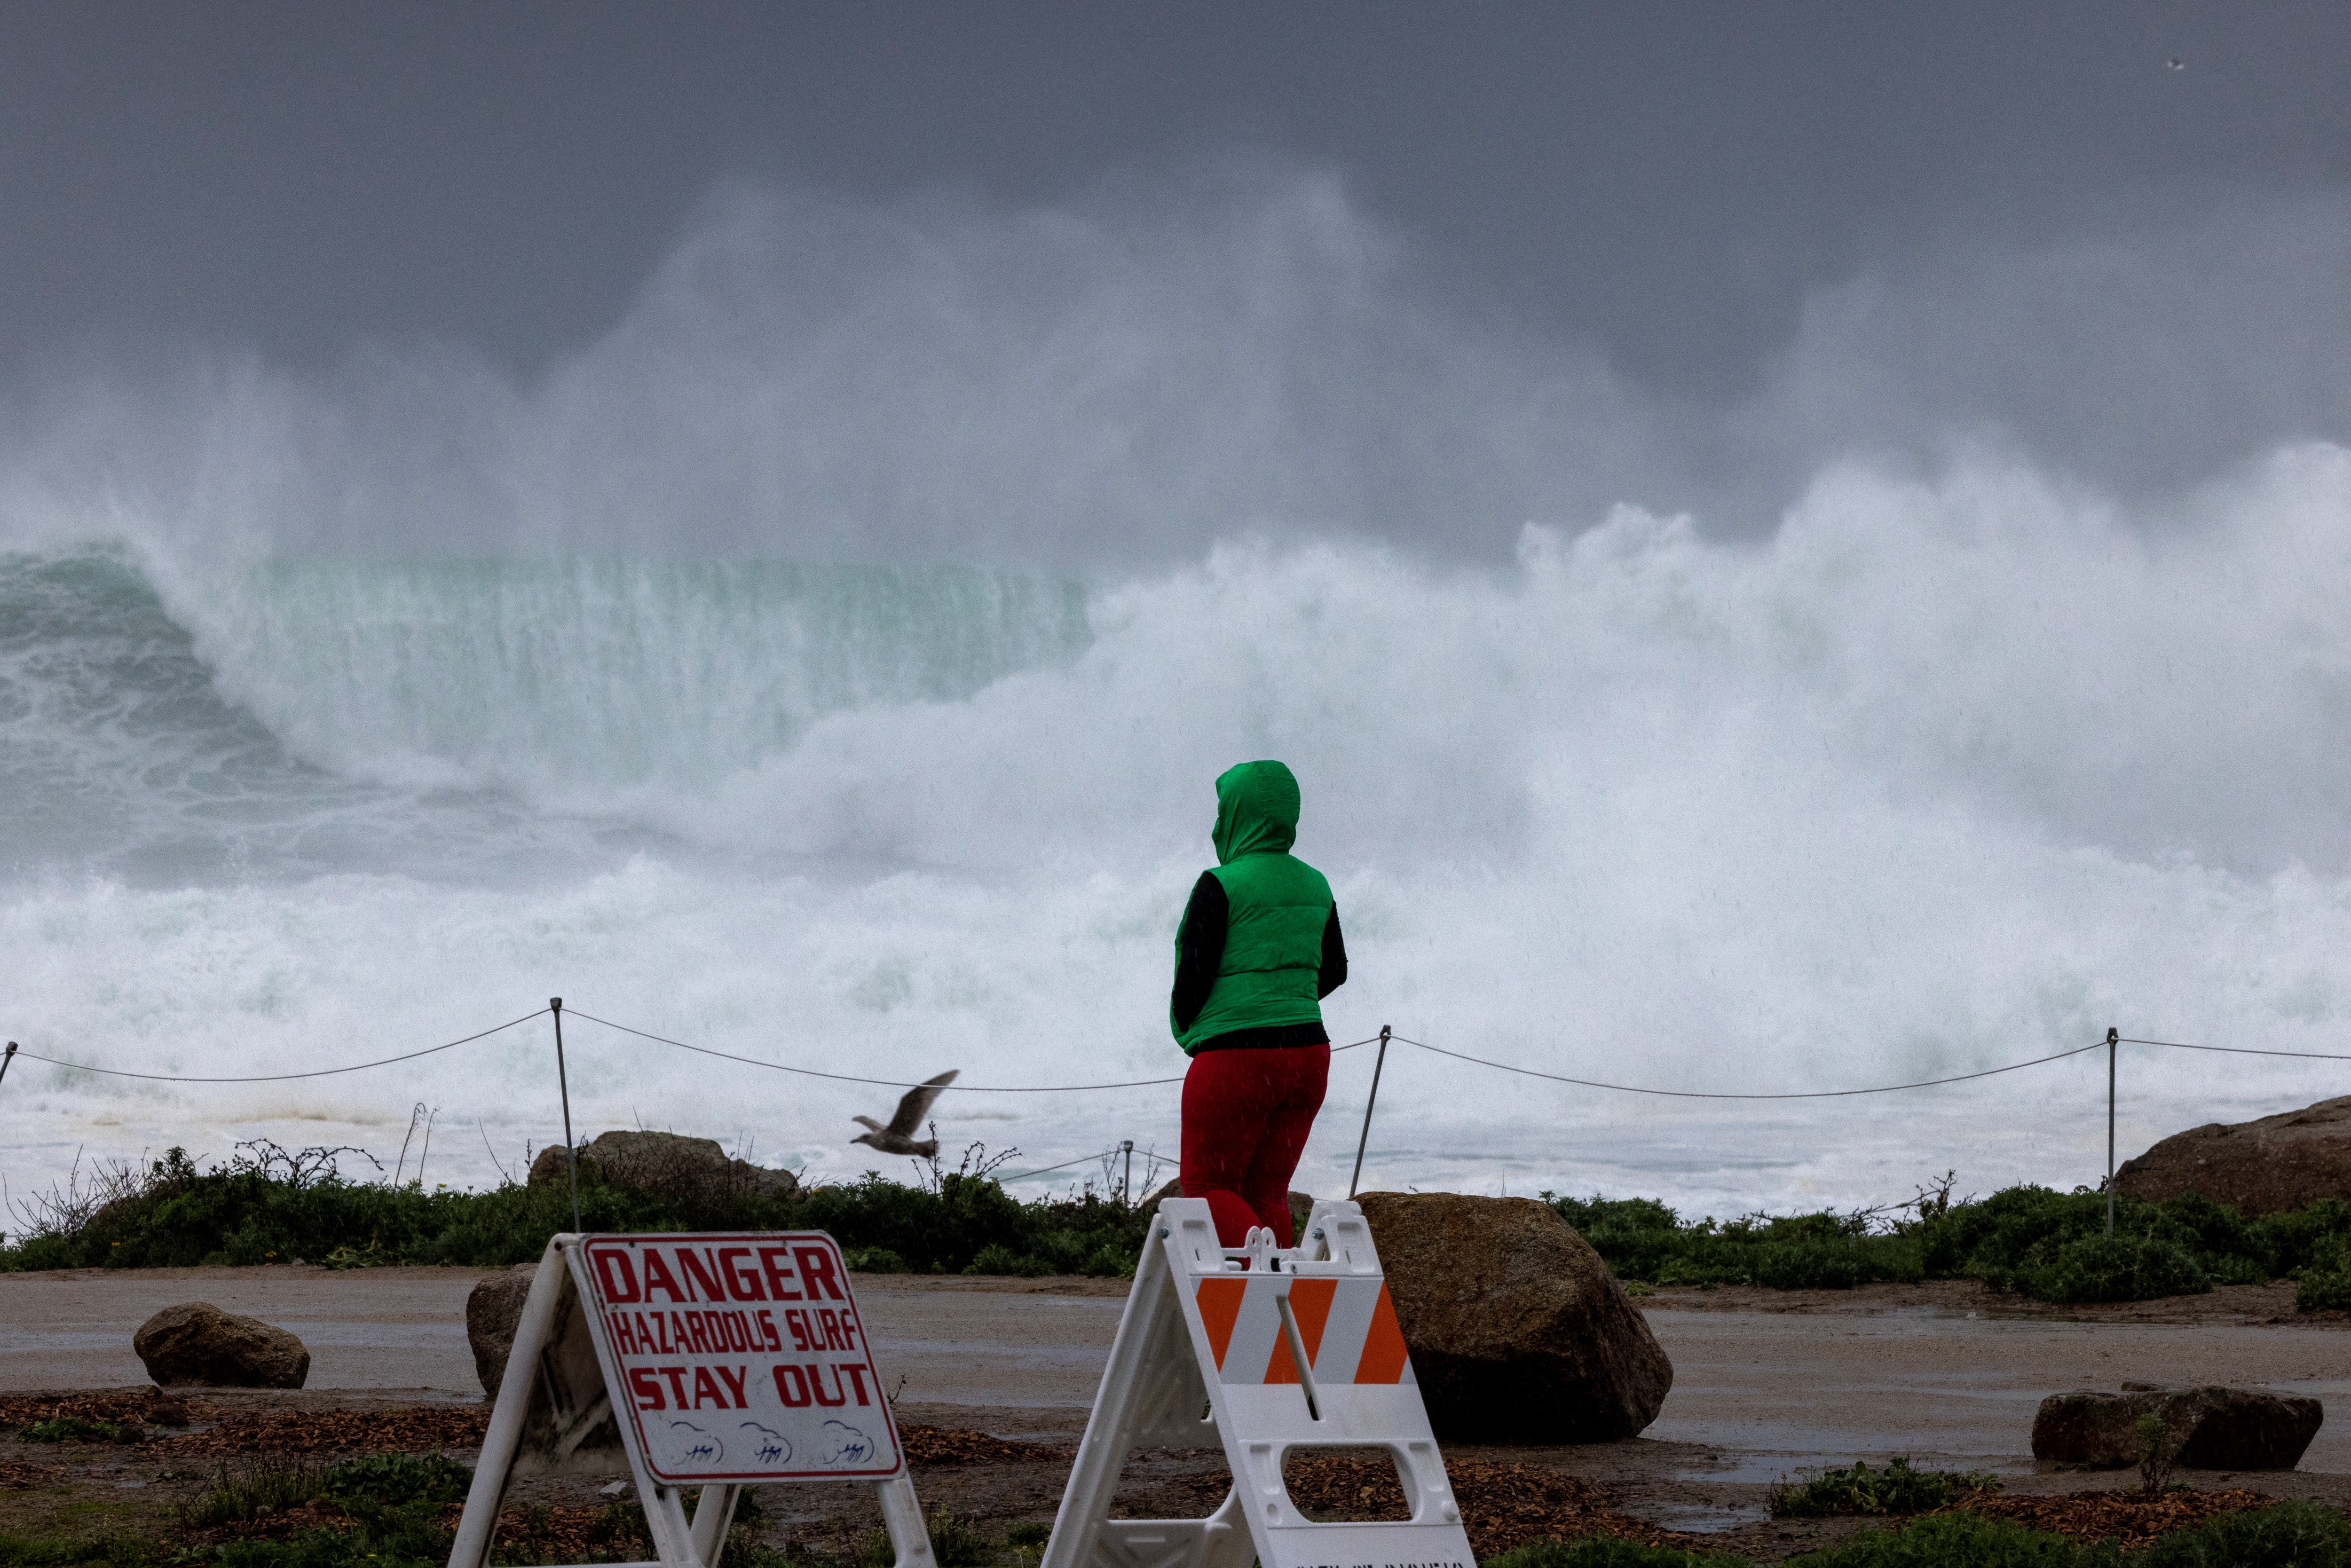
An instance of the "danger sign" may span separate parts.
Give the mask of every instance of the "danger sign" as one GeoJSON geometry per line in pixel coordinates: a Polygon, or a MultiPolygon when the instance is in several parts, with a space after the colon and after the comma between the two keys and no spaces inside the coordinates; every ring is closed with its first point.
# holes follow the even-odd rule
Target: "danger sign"
{"type": "Polygon", "coordinates": [[[675,1483],[887,1478],[904,1473],[903,1454],[836,1242],[822,1232],[597,1237],[583,1242],[586,1308],[612,1392],[655,1479],[675,1483]]]}

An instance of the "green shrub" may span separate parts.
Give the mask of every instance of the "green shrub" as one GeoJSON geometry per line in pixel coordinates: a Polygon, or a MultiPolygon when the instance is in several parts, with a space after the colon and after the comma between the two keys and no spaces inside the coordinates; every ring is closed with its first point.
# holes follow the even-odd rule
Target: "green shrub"
{"type": "Polygon", "coordinates": [[[928,1522],[928,1534],[935,1558],[941,1568],[977,1568],[992,1561],[995,1554],[994,1543],[967,1520],[949,1513],[937,1514],[928,1522]]]}
{"type": "Polygon", "coordinates": [[[1036,1521],[1015,1522],[1007,1528],[1005,1537],[1007,1543],[1015,1548],[1040,1549],[1049,1542],[1053,1529],[1050,1524],[1036,1521]]]}
{"type": "Polygon", "coordinates": [[[1870,1530],[1831,1546],[1789,1559],[1785,1568],[2351,1568],[2351,1522],[2340,1511],[2300,1500],[2213,1518],[2196,1527],[2167,1533],[2147,1547],[2125,1551],[2111,1541],[2079,1542],[1995,1518],[1968,1513],[1928,1515],[1893,1528],[1870,1530]]]}
{"type": "Polygon", "coordinates": [[[2340,1511],[2298,1500],[2218,1517],[2193,1530],[2166,1534],[2144,1551],[2130,1553],[2132,1568],[2351,1568],[2351,1522],[2340,1511]]]}
{"type": "Polygon", "coordinates": [[[1139,1263],[1136,1250],[1123,1247],[1114,1241],[1103,1243],[1085,1257],[1076,1271],[1091,1277],[1133,1277],[1139,1263]]]}
{"type": "Polygon", "coordinates": [[[2059,1303],[2129,1301],[2210,1291],[2211,1278],[2185,1248],[2161,1238],[2099,1235],[2030,1251],[2017,1275],[2021,1290],[2038,1299],[2059,1303]]]}
{"type": "Polygon", "coordinates": [[[147,1568],[168,1561],[162,1543],[125,1535],[90,1539],[46,1539],[0,1535],[0,1568],[147,1568]]]}
{"type": "Polygon", "coordinates": [[[68,1416],[29,1425],[19,1431],[21,1440],[42,1443],[110,1443],[123,1440],[127,1425],[68,1416]]]}
{"type": "Polygon", "coordinates": [[[400,1507],[415,1503],[439,1504],[464,1500],[470,1487],[473,1472],[467,1466],[444,1456],[378,1455],[346,1460],[329,1469],[320,1479],[320,1491],[346,1507],[371,1503],[381,1507],[400,1507]]]}
{"type": "Polygon", "coordinates": [[[1546,1541],[1532,1542],[1483,1561],[1479,1568],[1747,1568],[1749,1559],[1727,1553],[1694,1552],[1674,1548],[1646,1545],[1595,1534],[1570,1542],[1546,1541]]]}
{"type": "Polygon", "coordinates": [[[1970,1513],[1923,1516],[1896,1527],[1868,1530],[1833,1545],[1787,1560],[1787,1568],[2119,1568],[2124,1559],[2108,1542],[2085,1547],[2054,1533],[2035,1531],[2007,1520],[1970,1513]]]}
{"type": "Polygon", "coordinates": [[[1766,1495],[1771,1516],[1782,1518],[1921,1513],[1942,1507],[1975,1490],[1998,1490],[2000,1480],[1988,1473],[1913,1469],[1906,1457],[1896,1457],[1882,1469],[1875,1470],[1864,1461],[1844,1469],[1830,1469],[1804,1480],[1777,1484],[1766,1495]]]}
{"type": "Polygon", "coordinates": [[[2313,1311],[2351,1308],[2351,1269],[2338,1269],[2329,1272],[2306,1274],[2296,1283],[2295,1306],[2298,1311],[2313,1311]]]}
{"type": "MultiPolygon", "coordinates": [[[[382,1263],[500,1266],[536,1260],[555,1232],[572,1228],[569,1186],[507,1184],[484,1192],[424,1191],[421,1186],[345,1180],[320,1150],[291,1155],[268,1145],[203,1171],[178,1148],[141,1172],[120,1172],[124,1192],[64,1231],[30,1237],[0,1250],[0,1270],[264,1262],[298,1257],[357,1267],[382,1263]]],[[[960,1272],[993,1246],[1032,1272],[1130,1270],[1145,1234],[1149,1215],[1093,1194],[1022,1203],[990,1178],[948,1171],[924,1186],[901,1185],[871,1172],[857,1182],[772,1195],[723,1183],[683,1184],[664,1192],[611,1185],[590,1166],[581,1167],[580,1221],[595,1231],[813,1229],[833,1234],[856,1267],[883,1265],[893,1257],[911,1272],[960,1272]]]]}
{"type": "Polygon", "coordinates": [[[898,1274],[909,1271],[906,1262],[898,1253],[885,1247],[848,1248],[844,1252],[844,1260],[851,1271],[881,1274],[898,1274]]]}
{"type": "Polygon", "coordinates": [[[326,1470],[303,1459],[264,1457],[240,1469],[221,1464],[209,1489],[196,1499],[179,1505],[179,1523],[184,1531],[249,1521],[265,1507],[277,1511],[298,1507],[323,1494],[326,1470]]]}
{"type": "MultiPolygon", "coordinates": [[[[926,1524],[934,1557],[941,1568],[977,1568],[994,1560],[995,1544],[969,1522],[952,1514],[943,1513],[933,1516],[926,1524]]],[[[895,1556],[886,1531],[877,1528],[866,1532],[851,1562],[854,1568],[890,1568],[895,1556]]]]}
{"type": "Polygon", "coordinates": [[[1835,1240],[1809,1239],[1764,1245],[1756,1249],[1750,1272],[1755,1284],[1774,1289],[1851,1289],[1880,1279],[1914,1280],[1919,1277],[1914,1251],[1870,1248],[1868,1241],[1875,1239],[1847,1238],[1835,1240]]]}
{"type": "Polygon", "coordinates": [[[2217,1285],[2258,1285],[2266,1283],[2273,1277],[2266,1264],[2257,1258],[2240,1256],[2221,1257],[2212,1267],[2210,1272],[2213,1283],[2217,1285]]]}
{"type": "Polygon", "coordinates": [[[981,1249],[962,1271],[967,1275],[1043,1277],[1056,1272],[1051,1264],[1033,1255],[1017,1252],[1003,1244],[996,1243],[981,1249]]]}
{"type": "MultiPolygon", "coordinates": [[[[1672,1285],[1830,1289],[1876,1282],[1974,1277],[1990,1287],[2064,1302],[2139,1299],[2206,1291],[2213,1281],[2255,1284],[2285,1276],[2351,1275],[2351,1206],[2330,1198],[2293,1212],[2252,1218],[2189,1194],[2158,1204],[2123,1196],[2115,1207],[2118,1241],[2107,1243],[2105,1195],[2084,1186],[2066,1193],[2032,1186],[2007,1188],[1987,1198],[1951,1200],[1947,1183],[1934,1184],[1891,1218],[1883,1211],[1685,1220],[1656,1199],[1568,1198],[1546,1192],[1543,1198],[1586,1238],[1621,1281],[1672,1285]]],[[[2304,1293],[2309,1300],[2335,1300],[2345,1289],[2325,1281],[2304,1293]]]]}

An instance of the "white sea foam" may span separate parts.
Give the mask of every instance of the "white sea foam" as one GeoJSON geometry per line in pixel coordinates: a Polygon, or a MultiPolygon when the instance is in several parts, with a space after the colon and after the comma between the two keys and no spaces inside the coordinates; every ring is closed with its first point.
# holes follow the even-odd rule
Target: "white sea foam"
{"type": "MultiPolygon", "coordinates": [[[[1611,1083],[1769,1093],[1965,1073],[2125,1034],[2300,1051],[2351,1050],[2351,841],[2335,801],[2351,747],[2350,453],[2322,442],[2283,445],[2189,493],[2124,501],[1982,440],[1937,461],[1824,459],[1771,530],[1739,535],[1632,506],[1576,509],[1542,439],[1571,382],[1639,443],[1664,440],[1584,361],[1561,371],[1418,315],[1347,216],[1311,191],[1207,259],[1121,260],[1120,233],[1030,218],[938,253],[958,308],[915,332],[887,308],[917,292],[898,262],[832,277],[835,340],[809,335],[817,307],[747,314],[747,349],[708,329],[736,246],[773,245],[774,214],[689,246],[614,339],[523,392],[422,360],[322,392],[250,368],[211,382],[200,434],[137,398],[87,425],[132,453],[119,486],[73,480],[62,431],[0,476],[0,736],[5,749],[5,1031],[41,1055],[161,1073],[258,1074],[413,1051],[565,997],[569,1006],[720,1051],[853,1074],[1050,1085],[1177,1072],[1163,1019],[1173,921],[1205,854],[1214,773],[1236,759],[1281,756],[1305,782],[1301,851],[1333,876],[1355,966],[1330,1021],[1611,1083]],[[1447,368],[1401,402],[1487,434],[1444,461],[1407,453],[1409,513],[1441,517],[1448,472],[1503,464],[1459,493],[1473,537],[1506,505],[1541,516],[1510,554],[1434,551],[1336,474],[1397,428],[1382,395],[1270,393],[1335,340],[1378,392],[1411,362],[1447,368]],[[684,459],[619,439],[659,412],[616,389],[649,364],[729,418],[699,437],[716,487],[669,503],[684,459]],[[833,383],[852,408],[764,470],[756,447],[833,383]],[[973,476],[972,566],[805,564],[948,557],[956,467],[973,476]],[[907,396],[916,433],[980,423],[943,445],[859,421],[907,396]],[[1041,473],[1064,475],[1029,535],[1012,514],[1041,473]],[[1040,246],[1062,269],[988,303],[1040,246]],[[1173,485],[1246,430],[1242,462],[1173,485]],[[1405,360],[1377,349],[1395,320],[1415,327],[1405,360]],[[841,381],[860,343],[888,374],[841,381]],[[417,456],[462,425],[444,472],[417,456]],[[1256,287],[1217,291],[1241,256],[1256,287]],[[861,492],[881,521],[840,524],[861,492]]],[[[1388,1059],[1366,1184],[1651,1192],[1698,1209],[1886,1198],[1949,1166],[1969,1184],[2094,1181],[2104,1159],[2098,1056],[1963,1086],[1879,1099],[1755,1103],[1646,1099],[1507,1076],[1400,1047],[1388,1059]]],[[[441,1106],[430,1178],[477,1182],[559,1131],[546,1022],[418,1062],[303,1084],[171,1086],[82,1077],[20,1060],[0,1093],[11,1185],[49,1180],[76,1151],[225,1150],[241,1135],[397,1150],[413,1102],[441,1106]]],[[[843,1134],[891,1092],[766,1073],[601,1030],[569,1028],[577,1123],[705,1131],[827,1175],[861,1168],[843,1134]]],[[[2182,1124],[2300,1103],[2334,1087],[2326,1067],[2129,1048],[2123,1152],[2182,1124]]],[[[1088,1095],[951,1095],[940,1128],[1056,1164],[1122,1137],[1173,1149],[1173,1089],[1088,1095]]],[[[1343,1055],[1301,1183],[1343,1186],[1371,1062],[1343,1055]]]]}

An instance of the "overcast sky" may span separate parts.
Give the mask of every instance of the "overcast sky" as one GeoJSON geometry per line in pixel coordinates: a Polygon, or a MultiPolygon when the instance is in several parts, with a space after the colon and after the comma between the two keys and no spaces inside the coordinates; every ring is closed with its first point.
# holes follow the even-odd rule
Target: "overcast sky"
{"type": "MultiPolygon", "coordinates": [[[[2337,3],[1380,5],[365,3],[10,3],[0,7],[0,358],[16,382],[63,356],[198,344],[324,373],[366,344],[460,344],[521,384],[614,331],[716,191],[729,184],[859,204],[946,196],[980,212],[1152,199],[1202,169],[1260,162],[1334,177],[1364,218],[1397,238],[1416,293],[1458,319],[1581,347],[1657,406],[1727,410],[1774,378],[1825,439],[1901,439],[1886,382],[1932,381],[1924,423],[2003,422],[2103,476],[2183,477],[2268,439],[2347,434],[2336,329],[2351,325],[2351,8],[2337,3]],[[1908,302],[1890,314],[1855,303],[1882,287],[1908,302]],[[2119,245],[2132,276],[2079,259],[2119,245]]],[[[1756,460],[1717,433],[1719,465],[1756,460]]]]}

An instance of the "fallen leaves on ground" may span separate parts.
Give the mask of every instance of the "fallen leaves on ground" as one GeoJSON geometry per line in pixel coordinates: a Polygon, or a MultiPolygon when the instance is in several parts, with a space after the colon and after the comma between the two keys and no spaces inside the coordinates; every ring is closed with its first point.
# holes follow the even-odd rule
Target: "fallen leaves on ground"
{"type": "MultiPolygon", "coordinates": [[[[1647,1545],[1693,1548],[1705,1544],[1705,1538],[1672,1531],[1607,1508],[1607,1493],[1592,1482],[1562,1473],[1519,1464],[1462,1459],[1447,1464],[1447,1472],[1475,1558],[1483,1559],[1538,1540],[1566,1540],[1597,1534],[1647,1545]]],[[[1390,1458],[1293,1455],[1283,1469],[1289,1491],[1299,1508],[1318,1518],[1400,1521],[1410,1517],[1402,1488],[1390,1458]]],[[[1230,1484],[1226,1477],[1199,1477],[1186,1484],[1204,1499],[1221,1499],[1230,1484]]]]}
{"type": "Polygon", "coordinates": [[[158,1439],[150,1448],[166,1456],[225,1455],[260,1451],[282,1453],[354,1452],[414,1453],[455,1448],[478,1448],[487,1426],[489,1412],[481,1408],[417,1407],[374,1411],[299,1411],[248,1412],[225,1416],[208,1430],[158,1439]]]}
{"type": "MultiPolygon", "coordinates": [[[[638,1521],[642,1517],[634,1509],[619,1504],[598,1507],[540,1506],[503,1509],[493,1539],[500,1546],[527,1549],[540,1558],[559,1562],[583,1562],[621,1548],[649,1556],[653,1545],[638,1521]]],[[[455,1502],[444,1506],[433,1521],[436,1528],[455,1533],[462,1518],[464,1504],[455,1502]]]]}
{"type": "Polygon", "coordinates": [[[2064,1494],[1977,1494],[1939,1511],[1969,1511],[2007,1518],[2028,1526],[2080,1540],[2116,1538],[2127,1546],[2143,1545],[2169,1531],[2193,1526],[2214,1516],[2267,1506],[2275,1500],[2252,1490],[2237,1488],[2213,1490],[2175,1490],[2151,1496],[2138,1490],[2104,1490],[2064,1494]]]}
{"type": "Polygon", "coordinates": [[[1071,1451],[1051,1446],[997,1437],[981,1432],[907,1424],[898,1428],[906,1457],[912,1463],[924,1466],[1039,1462],[1068,1462],[1071,1451]]]}
{"type": "Polygon", "coordinates": [[[24,1490],[57,1479],[62,1472],[56,1468],[15,1461],[0,1460],[0,1490],[24,1490]]]}

